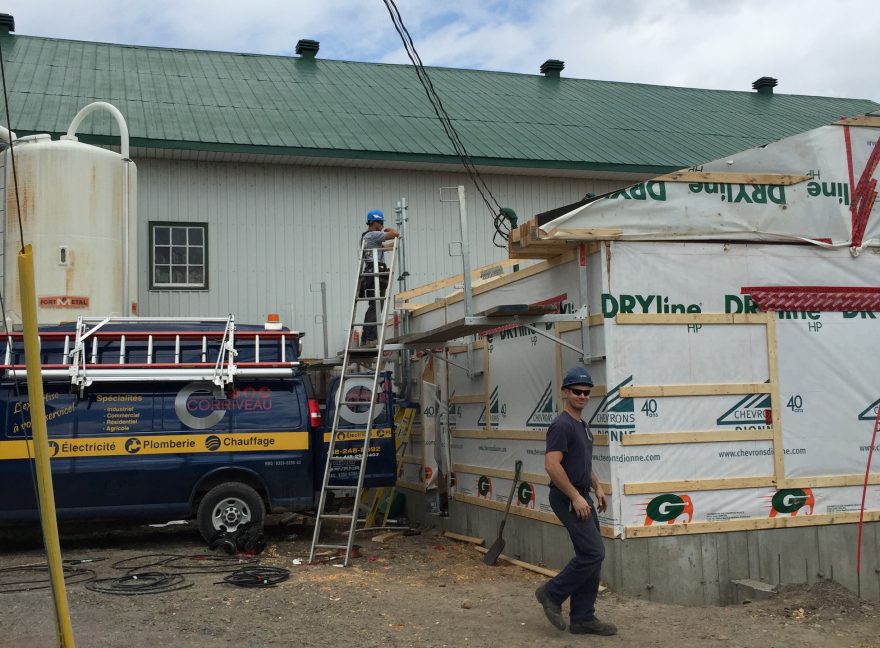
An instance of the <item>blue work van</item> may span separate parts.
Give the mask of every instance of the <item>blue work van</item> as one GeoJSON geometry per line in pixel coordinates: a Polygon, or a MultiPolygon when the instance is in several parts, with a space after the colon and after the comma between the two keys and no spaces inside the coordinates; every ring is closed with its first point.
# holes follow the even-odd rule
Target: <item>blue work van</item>
{"type": "MultiPolygon", "coordinates": [[[[80,319],[76,324],[40,330],[44,395],[56,508],[60,519],[95,519],[133,518],[154,521],[195,518],[206,541],[220,531],[232,532],[248,522],[262,522],[267,512],[311,510],[315,507],[324,469],[329,432],[323,427],[320,403],[299,360],[300,333],[286,329],[236,325],[231,318],[205,321],[125,318],[121,321],[80,319]]],[[[0,334],[6,353],[0,368],[0,483],[0,522],[38,519],[34,474],[30,408],[25,377],[21,333],[0,334]]],[[[383,394],[381,429],[375,432],[384,446],[390,441],[393,461],[393,397],[389,386],[383,394]]],[[[382,452],[383,466],[369,458],[366,482],[388,484],[387,452],[382,452]]]]}

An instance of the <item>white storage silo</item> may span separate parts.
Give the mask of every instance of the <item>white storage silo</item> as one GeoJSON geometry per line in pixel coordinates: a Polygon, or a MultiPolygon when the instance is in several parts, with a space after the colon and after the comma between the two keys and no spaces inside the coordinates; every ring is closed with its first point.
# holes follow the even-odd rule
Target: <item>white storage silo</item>
{"type": "Polygon", "coordinates": [[[86,107],[76,116],[67,135],[56,141],[44,133],[14,140],[16,187],[10,149],[4,151],[6,176],[5,279],[6,316],[11,325],[21,324],[20,297],[16,259],[21,246],[19,214],[25,242],[33,244],[38,322],[42,325],[74,320],[81,316],[132,315],[132,302],[137,296],[136,193],[136,167],[128,158],[128,135],[120,113],[111,105],[98,103],[86,107]],[[117,118],[122,136],[121,154],[77,141],[73,133],[84,117],[97,108],[109,109],[117,118]]]}

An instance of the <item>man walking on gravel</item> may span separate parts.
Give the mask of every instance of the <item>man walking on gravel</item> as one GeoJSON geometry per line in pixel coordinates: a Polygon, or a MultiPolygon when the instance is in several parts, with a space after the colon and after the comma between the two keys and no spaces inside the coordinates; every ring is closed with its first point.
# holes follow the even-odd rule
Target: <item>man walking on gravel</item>
{"type": "Polygon", "coordinates": [[[570,633],[578,634],[615,635],[618,629],[613,624],[601,621],[595,617],[595,603],[598,592],[601,567],[605,554],[595,507],[589,495],[591,486],[595,493],[599,511],[605,511],[607,504],[606,496],[592,468],[593,436],[581,417],[589,398],[593,380],[585,368],[576,366],[565,375],[562,387],[565,408],[549,425],[546,440],[545,468],[550,478],[549,499],[552,509],[569,533],[576,555],[561,572],[536,590],[535,594],[550,622],[561,631],[567,627],[560,604],[570,598],[570,633]]]}

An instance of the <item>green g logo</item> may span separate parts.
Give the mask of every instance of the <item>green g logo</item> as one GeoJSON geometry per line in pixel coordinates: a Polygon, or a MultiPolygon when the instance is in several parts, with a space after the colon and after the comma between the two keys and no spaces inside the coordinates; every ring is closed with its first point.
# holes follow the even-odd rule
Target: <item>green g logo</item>
{"type": "Polygon", "coordinates": [[[811,489],[783,489],[778,491],[772,496],[770,517],[776,517],[779,513],[788,514],[795,517],[802,508],[809,507],[807,514],[812,514],[815,503],[815,499],[811,489]]]}
{"type": "Polygon", "coordinates": [[[534,507],[534,489],[531,483],[521,482],[517,488],[517,498],[518,502],[521,506],[530,507],[534,507]]]}
{"type": "Polygon", "coordinates": [[[691,522],[693,515],[693,504],[689,496],[668,493],[655,497],[647,504],[646,513],[645,526],[649,526],[654,522],[665,522],[672,525],[678,517],[687,513],[688,517],[687,522],[691,522]]]}
{"type": "Polygon", "coordinates": [[[491,497],[492,490],[491,479],[486,476],[480,476],[477,486],[477,492],[480,497],[489,498],[491,497]]]}

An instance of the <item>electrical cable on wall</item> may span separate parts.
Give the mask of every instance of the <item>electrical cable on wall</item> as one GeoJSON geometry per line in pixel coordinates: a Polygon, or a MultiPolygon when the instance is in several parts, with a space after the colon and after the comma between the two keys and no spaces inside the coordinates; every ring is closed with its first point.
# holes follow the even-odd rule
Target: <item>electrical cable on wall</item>
{"type": "Polygon", "coordinates": [[[501,207],[476,167],[442,102],[415,47],[411,36],[404,24],[394,0],[383,0],[397,32],[401,38],[404,48],[416,71],[418,78],[441,125],[454,150],[493,218],[494,231],[493,244],[497,247],[505,247],[512,227],[516,227],[516,216],[512,209],[501,207]],[[500,237],[504,243],[497,242],[500,237]]]}

